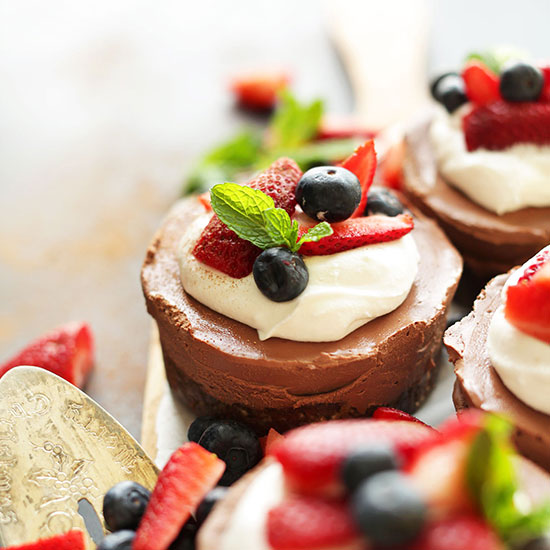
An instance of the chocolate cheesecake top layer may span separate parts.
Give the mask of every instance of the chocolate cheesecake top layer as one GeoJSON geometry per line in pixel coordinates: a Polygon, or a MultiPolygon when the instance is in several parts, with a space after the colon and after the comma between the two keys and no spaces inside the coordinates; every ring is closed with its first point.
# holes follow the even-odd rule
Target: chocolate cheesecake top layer
{"type": "Polygon", "coordinates": [[[506,273],[491,280],[475,302],[473,311],[465,318],[448,329],[445,334],[444,339],[450,359],[454,363],[457,380],[457,390],[454,397],[456,408],[473,407],[507,416],[517,428],[516,442],[523,454],[550,470],[550,416],[535,410],[519,399],[505,386],[491,362],[488,351],[487,341],[489,326],[493,313],[502,303],[501,291],[508,278],[506,273]]]}
{"type": "Polygon", "coordinates": [[[516,265],[523,263],[550,242],[550,208],[526,208],[500,215],[489,211],[478,205],[442,177],[437,168],[436,160],[429,136],[430,116],[426,117],[411,129],[406,136],[406,151],[404,165],[404,190],[411,201],[426,213],[438,219],[450,238],[463,253],[467,262],[471,262],[475,268],[477,264],[482,264],[487,268],[478,270],[493,274],[504,272],[516,265]]]}
{"type": "Polygon", "coordinates": [[[148,250],[142,273],[142,282],[149,312],[158,322],[164,354],[186,371],[186,376],[208,389],[209,394],[226,403],[238,403],[258,409],[264,407],[297,407],[307,404],[317,404],[330,397],[333,402],[342,402],[363,411],[372,395],[364,395],[370,392],[380,397],[379,403],[389,403],[423,377],[426,365],[440,345],[440,335],[444,326],[446,309],[452,299],[462,268],[461,257],[435,223],[417,212],[413,234],[421,257],[416,281],[404,303],[394,311],[372,321],[337,342],[315,343],[299,342],[276,338],[260,341],[255,329],[217,313],[197,301],[184,291],[181,284],[177,256],[178,244],[188,225],[204,212],[204,207],[195,197],[179,201],[169,213],[148,250]],[[365,383],[370,391],[365,393],[365,383]]]}

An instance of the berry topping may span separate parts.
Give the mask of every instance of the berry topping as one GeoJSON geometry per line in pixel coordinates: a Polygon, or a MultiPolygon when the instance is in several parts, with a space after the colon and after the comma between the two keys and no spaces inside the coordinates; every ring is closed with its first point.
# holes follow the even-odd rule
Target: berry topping
{"type": "Polygon", "coordinates": [[[254,279],[259,290],[269,299],[276,302],[284,302],[292,300],[301,294],[307,286],[309,276],[307,268],[300,254],[294,253],[285,248],[275,247],[263,251],[254,262],[253,269],[254,279]]]}
{"type": "Polygon", "coordinates": [[[362,189],[357,176],[345,168],[333,166],[320,166],[311,169],[304,173],[296,188],[296,199],[301,208],[310,218],[321,221],[334,222],[342,221],[350,217],[357,208],[361,199],[362,189]]]}
{"type": "MultiPolygon", "coordinates": [[[[409,215],[403,214],[393,217],[379,215],[350,219],[331,225],[334,234],[325,237],[317,242],[305,242],[300,249],[300,253],[305,256],[333,254],[366,245],[390,241],[398,239],[410,232],[414,226],[413,218],[409,215]]],[[[300,227],[300,235],[308,228],[300,227]]]]}
{"type": "Polygon", "coordinates": [[[248,75],[235,78],[231,84],[231,88],[237,99],[240,105],[246,108],[257,110],[270,110],[275,106],[279,92],[287,88],[290,80],[286,73],[278,72],[248,75]]]}
{"type": "Polygon", "coordinates": [[[536,256],[526,269],[516,284],[511,284],[507,289],[505,308],[505,318],[519,330],[550,345],[550,247],[547,247],[536,256]]]}
{"type": "Polygon", "coordinates": [[[31,543],[6,547],[2,547],[3,550],[85,550],[86,547],[84,537],[82,531],[77,530],[73,530],[66,533],[48,538],[41,539],[31,543]]]}
{"type": "Polygon", "coordinates": [[[405,155],[405,145],[403,140],[401,140],[390,147],[385,156],[383,161],[380,166],[380,175],[385,185],[392,189],[402,189],[403,169],[403,163],[405,155]]]}
{"type": "Polygon", "coordinates": [[[224,472],[225,466],[224,462],[198,445],[192,442],[183,445],[173,453],[159,476],[158,480],[138,529],[132,550],[167,550],[178,534],[183,526],[208,492],[214,487],[224,472]]]}
{"type": "Polygon", "coordinates": [[[400,460],[394,450],[392,445],[372,443],[374,444],[356,449],[349,455],[345,459],[342,466],[341,474],[344,484],[350,492],[354,492],[361,483],[373,475],[382,471],[399,469],[400,465],[400,460]]]}
{"type": "Polygon", "coordinates": [[[546,102],[550,102],[550,64],[546,64],[539,67],[543,75],[544,82],[542,91],[539,100],[546,102]]]}
{"type": "Polygon", "coordinates": [[[464,80],[460,76],[455,73],[449,73],[437,79],[432,88],[432,93],[435,99],[444,106],[448,113],[452,113],[457,109],[468,101],[468,97],[466,96],[464,80]]]}
{"type": "Polygon", "coordinates": [[[353,495],[352,500],[352,511],[359,528],[367,538],[376,544],[389,546],[402,544],[412,541],[421,531],[425,523],[427,512],[427,507],[418,491],[406,476],[400,472],[394,471],[386,471],[374,475],[360,485],[353,495]]]}
{"type": "Polygon", "coordinates": [[[194,442],[198,443],[202,435],[207,428],[214,422],[219,421],[215,417],[205,416],[200,416],[193,421],[189,427],[187,435],[188,440],[194,442]]]}
{"type": "Polygon", "coordinates": [[[512,102],[537,101],[543,88],[544,82],[544,78],[541,70],[530,63],[522,61],[511,61],[502,68],[500,75],[500,93],[503,99],[512,102]]]}
{"type": "Polygon", "coordinates": [[[381,214],[388,216],[394,217],[405,212],[402,204],[392,191],[381,187],[370,188],[367,199],[366,215],[381,214]]]}
{"type": "Polygon", "coordinates": [[[122,481],[111,488],[105,495],[103,503],[103,514],[107,527],[112,531],[117,531],[125,529],[136,530],[147,506],[150,496],[150,491],[138,483],[131,481],[122,481]]]}
{"type": "Polygon", "coordinates": [[[474,103],[478,105],[483,105],[500,99],[499,86],[499,80],[497,75],[482,62],[478,60],[469,60],[463,68],[462,77],[464,82],[467,97],[474,103]]]}
{"type": "Polygon", "coordinates": [[[374,412],[372,416],[375,419],[393,420],[406,421],[418,423],[423,425],[429,428],[429,426],[417,418],[401,410],[389,407],[378,407],[374,412]]]}
{"type": "Polygon", "coordinates": [[[399,457],[406,462],[416,447],[440,436],[436,431],[421,424],[395,421],[380,421],[369,419],[325,422],[302,427],[291,431],[279,442],[274,445],[271,452],[282,465],[286,478],[295,489],[306,493],[327,492],[339,486],[342,464],[349,454],[360,446],[374,443],[391,445],[399,457]]]}
{"type": "Polygon", "coordinates": [[[463,126],[467,148],[470,152],[480,148],[492,150],[501,150],[518,143],[531,143],[541,145],[550,144],[550,103],[513,103],[502,101],[496,101],[486,105],[476,107],[463,118],[463,126]]]}
{"type": "Polygon", "coordinates": [[[429,524],[411,546],[411,550],[503,550],[503,546],[496,534],[480,517],[472,515],[461,515],[429,524]]]}
{"type": "Polygon", "coordinates": [[[215,421],[204,432],[199,441],[200,445],[220,458],[226,465],[225,471],[219,482],[222,485],[227,486],[233,483],[259,462],[262,457],[261,447],[258,439],[248,427],[236,421],[215,421]]]}
{"type": "Polygon", "coordinates": [[[376,154],[373,140],[369,140],[359,147],[340,165],[354,174],[359,180],[361,187],[361,200],[355,211],[351,217],[359,217],[364,215],[365,207],[367,199],[367,194],[374,178],[377,164],[376,154]]]}
{"type": "Polygon", "coordinates": [[[22,365],[41,367],[63,378],[78,387],[82,387],[93,366],[93,339],[90,327],[84,323],[67,324],[55,330],[34,341],[10,360],[0,366],[0,377],[12,368],[22,365]]]}
{"type": "Polygon", "coordinates": [[[105,537],[97,547],[97,550],[132,550],[132,545],[136,535],[135,531],[125,529],[110,534],[105,537]]]}
{"type": "Polygon", "coordinates": [[[197,508],[196,517],[196,521],[198,526],[202,525],[210,513],[217,502],[221,500],[225,497],[228,490],[227,487],[219,486],[208,492],[197,508]]]}
{"type": "Polygon", "coordinates": [[[267,537],[270,547],[274,550],[315,550],[323,548],[346,546],[358,539],[358,533],[353,521],[347,504],[336,501],[335,502],[313,497],[293,497],[269,511],[267,522],[267,537]]]}
{"type": "Polygon", "coordinates": [[[260,442],[264,451],[264,454],[268,454],[274,445],[280,440],[285,437],[271,427],[267,435],[267,436],[260,438],[260,442]]]}
{"type": "MultiPolygon", "coordinates": [[[[261,253],[261,249],[251,243],[237,236],[235,232],[224,224],[215,214],[204,230],[193,250],[194,256],[200,261],[232,277],[239,278],[245,277],[251,273],[255,259],[261,253]]],[[[296,204],[295,195],[295,188],[302,174],[295,162],[287,158],[281,158],[275,162],[266,170],[248,184],[251,188],[259,190],[272,198],[276,207],[284,209],[291,216],[294,212],[296,204]]]]}

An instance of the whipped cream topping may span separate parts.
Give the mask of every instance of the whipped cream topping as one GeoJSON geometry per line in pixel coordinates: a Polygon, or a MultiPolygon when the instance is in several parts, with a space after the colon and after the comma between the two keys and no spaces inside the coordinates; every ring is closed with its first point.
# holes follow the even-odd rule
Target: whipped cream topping
{"type": "MultiPolygon", "coordinates": [[[[550,414],[550,345],[515,328],[505,317],[503,304],[495,312],[491,320],[488,335],[488,352],[493,366],[508,389],[517,397],[529,406],[546,414],[550,414]]],[[[533,257],[510,276],[502,292],[502,297],[505,302],[508,287],[516,283],[533,261],[533,257]]],[[[550,246],[542,250],[550,252],[550,246]]]]}
{"type": "Polygon", "coordinates": [[[440,172],[446,180],[464,193],[473,201],[487,209],[500,215],[527,207],[550,207],[550,147],[531,144],[518,144],[500,152],[481,149],[471,152],[467,151],[462,126],[462,118],[471,106],[467,104],[450,115],[443,108],[439,107],[430,128],[430,138],[440,172]]]}
{"type": "Polygon", "coordinates": [[[185,291],[203,304],[219,313],[257,329],[261,340],[276,337],[305,342],[326,342],[338,340],[375,318],[395,310],[407,297],[417,274],[419,257],[415,243],[411,233],[393,241],[365,246],[331,255],[303,257],[309,272],[309,281],[304,291],[294,300],[278,303],[267,299],[257,287],[252,274],[240,279],[233,278],[198,261],[192,254],[193,247],[212,215],[206,214],[196,219],[182,238],[179,249],[180,278],[185,291]]]}

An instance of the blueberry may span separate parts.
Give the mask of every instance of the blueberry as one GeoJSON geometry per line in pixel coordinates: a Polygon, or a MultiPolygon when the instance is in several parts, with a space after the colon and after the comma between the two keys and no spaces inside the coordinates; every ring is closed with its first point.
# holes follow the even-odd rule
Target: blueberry
{"type": "Polygon", "coordinates": [[[447,74],[437,81],[434,87],[433,94],[436,100],[444,106],[449,113],[453,113],[457,109],[468,101],[465,91],[464,81],[459,75],[453,74],[447,74]]]}
{"type": "Polygon", "coordinates": [[[131,481],[122,481],[111,488],[105,495],[103,503],[103,514],[106,524],[111,531],[118,531],[124,529],[136,529],[142,517],[150,497],[150,491],[138,483],[131,481]]]}
{"type": "Polygon", "coordinates": [[[536,101],[539,97],[544,84],[544,78],[541,70],[529,63],[521,61],[511,61],[504,66],[500,75],[500,93],[503,99],[513,102],[536,101]]]}
{"type": "Polygon", "coordinates": [[[357,176],[345,168],[330,166],[322,166],[313,168],[304,173],[296,188],[296,200],[306,214],[315,220],[331,222],[343,221],[351,216],[358,206],[361,199],[361,186],[357,176]]]}
{"type": "Polygon", "coordinates": [[[209,426],[200,438],[199,443],[202,447],[215,454],[226,463],[226,469],[219,483],[223,486],[231,485],[245,473],[258,463],[262,456],[262,450],[258,439],[252,430],[237,421],[218,421],[209,426]]]}
{"type": "Polygon", "coordinates": [[[420,533],[426,520],[427,508],[421,497],[404,474],[396,471],[386,471],[374,475],[361,484],[352,497],[352,511],[359,529],[376,545],[384,545],[388,546],[405,544],[413,539],[420,533]]]}
{"type": "Polygon", "coordinates": [[[441,100],[437,94],[437,88],[439,84],[442,80],[448,76],[460,76],[458,72],[452,71],[446,72],[439,75],[432,80],[430,84],[430,91],[432,96],[435,100],[439,102],[441,100]]]}
{"type": "Polygon", "coordinates": [[[191,517],[184,525],[181,530],[176,539],[170,544],[169,550],[195,550],[195,539],[198,529],[198,525],[196,521],[191,517]]]}
{"type": "Polygon", "coordinates": [[[204,432],[211,424],[217,420],[216,418],[208,416],[200,416],[193,421],[189,427],[187,435],[189,441],[198,443],[201,437],[204,432]]]}
{"type": "Polygon", "coordinates": [[[259,290],[269,299],[276,302],[284,302],[294,299],[304,291],[309,279],[309,274],[305,263],[300,255],[282,247],[275,247],[263,251],[256,259],[253,266],[253,276],[259,290]]]}
{"type": "Polygon", "coordinates": [[[517,547],[514,547],[515,550],[550,550],[550,535],[543,535],[543,536],[524,542],[523,544],[517,547]]]}
{"type": "Polygon", "coordinates": [[[131,550],[133,541],[135,537],[135,531],[131,530],[120,530],[115,532],[108,535],[101,541],[96,550],[131,550]]]}
{"type": "Polygon", "coordinates": [[[379,444],[366,447],[360,448],[350,454],[345,460],[342,466],[341,476],[347,488],[352,492],[356,490],[362,482],[377,473],[388,470],[397,470],[400,466],[400,461],[394,450],[390,445],[379,444]]]}
{"type": "Polygon", "coordinates": [[[402,204],[396,196],[392,192],[387,189],[379,187],[376,187],[369,190],[367,197],[366,215],[377,214],[382,214],[393,217],[403,213],[404,209],[402,204]]]}
{"type": "Polygon", "coordinates": [[[216,503],[224,498],[226,494],[228,489],[225,487],[218,486],[208,492],[202,501],[199,505],[196,512],[196,518],[198,526],[202,525],[210,513],[216,503]]]}

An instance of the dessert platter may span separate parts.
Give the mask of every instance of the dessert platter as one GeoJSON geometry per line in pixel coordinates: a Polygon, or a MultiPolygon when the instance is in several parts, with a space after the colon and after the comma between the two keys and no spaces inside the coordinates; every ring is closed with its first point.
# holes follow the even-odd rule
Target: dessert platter
{"type": "MultiPolygon", "coordinates": [[[[109,467],[125,472],[92,495],[101,536],[94,535],[83,513],[87,532],[101,550],[546,550],[550,549],[550,129],[550,69],[525,60],[469,59],[461,73],[443,74],[431,87],[438,106],[406,135],[398,189],[388,187],[378,164],[375,139],[364,140],[347,158],[303,169],[289,155],[276,158],[248,179],[214,184],[209,191],[184,197],[172,207],[150,242],[141,271],[142,292],[159,341],[152,345],[150,384],[155,394],[144,444],[161,471],[132,439],[127,444],[148,467],[144,480],[116,454],[109,467]],[[460,321],[452,322],[464,263],[487,285],[460,321]],[[452,385],[455,411],[450,411],[452,385]]],[[[82,385],[92,365],[93,341],[86,325],[52,333],[0,367],[0,388],[24,372],[17,365],[43,363],[52,386],[82,385]]],[[[70,452],[50,442],[29,449],[50,465],[30,480],[37,485],[46,484],[47,506],[74,497],[54,498],[57,491],[72,492],[72,483],[94,459],[89,438],[101,439],[114,425],[104,410],[82,423],[70,389],[57,389],[69,411],[55,433],[78,426],[91,458],[69,463],[70,452]]],[[[5,546],[11,550],[85,549],[87,543],[78,517],[64,529],[33,543],[5,546]]],[[[11,470],[18,462],[7,443],[0,450],[0,541],[13,523],[11,470]]],[[[13,418],[41,410],[12,407],[0,419],[0,441],[19,442],[13,418]]],[[[37,427],[38,433],[52,433],[52,425],[37,427]]]]}

